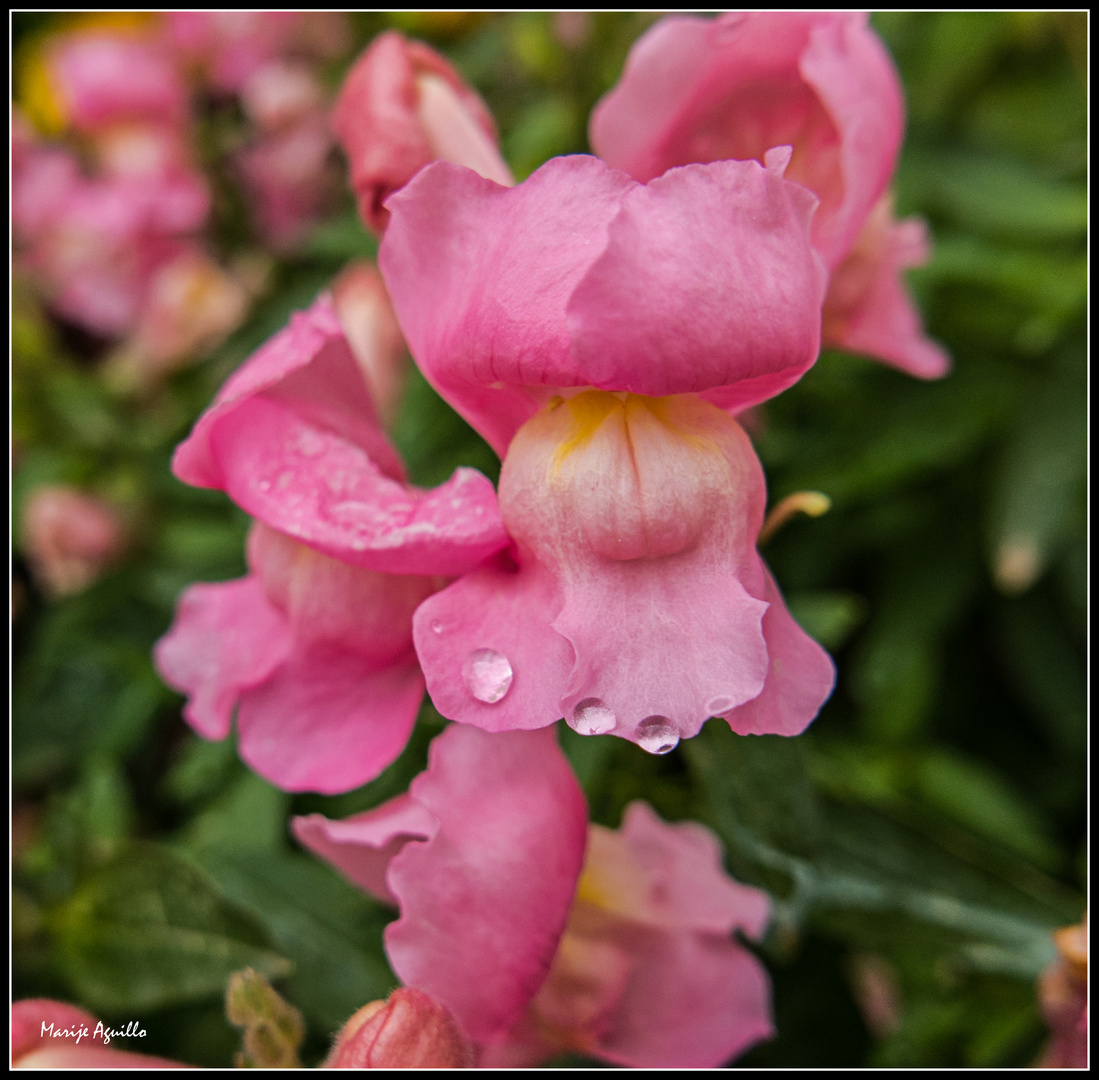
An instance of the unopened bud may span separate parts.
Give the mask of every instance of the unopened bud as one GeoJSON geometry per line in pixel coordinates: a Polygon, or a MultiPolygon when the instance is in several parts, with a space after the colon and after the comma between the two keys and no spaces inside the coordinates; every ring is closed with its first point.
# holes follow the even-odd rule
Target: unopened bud
{"type": "Polygon", "coordinates": [[[22,544],[36,577],[52,595],[63,596],[82,591],[119,555],[124,544],[123,527],[118,514],[111,506],[74,488],[58,485],[40,487],[32,493],[24,509],[22,533],[22,544]]]}
{"type": "Polygon", "coordinates": [[[400,987],[392,993],[387,1001],[375,1001],[364,1006],[347,1021],[324,1064],[323,1068],[467,1068],[473,1065],[473,1049],[448,1010],[422,991],[400,987]]]}
{"type": "Polygon", "coordinates": [[[235,1060],[238,1067],[282,1068],[300,1067],[298,1052],[306,1031],[300,1011],[285,1002],[263,977],[249,968],[231,975],[226,991],[226,1016],[233,1025],[244,1029],[243,1048],[235,1060]]]}

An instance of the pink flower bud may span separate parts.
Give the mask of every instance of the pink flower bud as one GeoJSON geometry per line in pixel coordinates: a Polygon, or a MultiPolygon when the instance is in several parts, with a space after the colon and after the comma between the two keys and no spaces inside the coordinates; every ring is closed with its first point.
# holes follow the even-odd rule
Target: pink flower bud
{"type": "Polygon", "coordinates": [[[363,1006],[345,1024],[324,1064],[323,1068],[467,1068],[473,1064],[473,1050],[448,1010],[425,993],[414,989],[398,988],[386,1002],[376,1001],[363,1006]]]}
{"type": "Polygon", "coordinates": [[[351,68],[333,113],[333,127],[349,158],[352,184],[363,220],[380,232],[385,227],[389,216],[383,205],[389,194],[405,185],[424,165],[440,159],[467,166],[486,178],[510,187],[515,181],[499,153],[494,123],[484,103],[443,58],[421,42],[409,41],[395,31],[380,35],[351,68]]]}
{"type": "Polygon", "coordinates": [[[22,544],[36,576],[51,594],[61,596],[81,592],[120,554],[124,541],[122,524],[116,511],[100,500],[68,486],[42,486],[32,493],[24,510],[22,544]]]}
{"type": "Polygon", "coordinates": [[[409,362],[404,340],[383,281],[376,268],[366,262],[356,262],[347,266],[331,286],[339,318],[355,358],[367,381],[381,421],[387,428],[394,420],[407,377],[409,362]]]}
{"type": "Polygon", "coordinates": [[[1043,972],[1038,982],[1038,1003],[1052,1035],[1036,1066],[1046,1068],[1088,1068],[1087,980],[1087,958],[1088,954],[1087,917],[1081,923],[1059,929],[1053,936],[1059,955],[1057,960],[1043,972]]]}

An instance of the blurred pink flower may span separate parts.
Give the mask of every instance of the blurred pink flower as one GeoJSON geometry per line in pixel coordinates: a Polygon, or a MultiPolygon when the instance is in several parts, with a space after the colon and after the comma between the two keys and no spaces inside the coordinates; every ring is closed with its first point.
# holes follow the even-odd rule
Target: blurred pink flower
{"type": "Polygon", "coordinates": [[[257,520],[247,546],[251,576],[235,581],[193,586],[182,595],[175,624],[156,649],[157,667],[168,683],[190,696],[183,715],[206,738],[224,738],[236,705],[241,755],[257,772],[287,790],[343,791],[379,774],[403,749],[423,696],[423,682],[412,647],[411,616],[417,604],[442,583],[436,577],[462,574],[506,543],[490,482],[472,469],[461,469],[443,486],[427,493],[405,484],[401,462],[376,421],[373,403],[330,300],[323,297],[250,358],[228,381],[174,456],[175,475],[196,486],[221,489],[257,520]]]}
{"type": "Polygon", "coordinates": [[[12,1067],[17,1068],[58,1069],[128,1069],[187,1068],[181,1063],[118,1049],[109,1045],[115,1036],[105,1036],[104,1026],[94,1016],[70,1004],[46,999],[28,999],[12,1003],[11,1012],[12,1034],[12,1067]]]}
{"type": "Polygon", "coordinates": [[[48,592],[56,596],[70,595],[84,590],[120,555],[125,543],[125,532],[118,512],[102,500],[65,485],[40,486],[32,492],[23,509],[22,530],[22,545],[35,576],[48,592]]]}
{"type": "Polygon", "coordinates": [[[611,732],[661,754],[720,714],[739,732],[797,734],[811,721],[834,685],[831,660],[793,621],[755,549],[765,501],[763,474],[746,435],[727,412],[755,404],[794,383],[817,357],[823,272],[808,240],[814,196],[782,178],[783,154],[777,151],[768,163],[725,161],[677,169],[645,186],[589,156],[554,159],[512,190],[445,162],[429,166],[388,202],[392,217],[381,247],[380,266],[412,354],[431,383],[501,452],[500,508],[514,548],[428,600],[415,615],[415,643],[433,701],[443,715],[493,731],[542,727],[563,716],[584,735],[611,732]]]}
{"type": "Polygon", "coordinates": [[[272,60],[298,58],[315,61],[335,58],[343,54],[349,43],[349,29],[346,14],[339,12],[249,11],[177,11],[165,13],[166,38],[172,48],[207,76],[215,88],[228,93],[239,93],[251,77],[272,60]]]}
{"type": "Polygon", "coordinates": [[[1044,1068],[1087,1068],[1088,1064],[1088,974],[1088,948],[1087,917],[1081,923],[1058,930],[1053,936],[1060,956],[1040,977],[1038,985],[1039,1004],[1052,1036],[1036,1066],[1044,1068]]]}
{"type": "Polygon", "coordinates": [[[770,918],[766,894],[733,882],[721,868],[721,849],[710,832],[693,823],[665,825],[643,804],[631,805],[618,832],[587,825],[583,796],[550,730],[489,735],[456,725],[433,742],[427,771],[414,780],[408,794],[342,822],[311,815],[293,822],[297,838],[371,894],[400,906],[400,918],[386,929],[386,953],[401,980],[446,1004],[481,1051],[482,1067],[535,1064],[564,1051],[579,1051],[614,1063],[641,1067],[718,1066],[771,1033],[769,980],[761,964],[731,936],[734,928],[758,938],[770,918]]]}
{"type": "Polygon", "coordinates": [[[472,1066],[473,1050],[450,1012],[423,992],[407,988],[397,988],[386,1001],[374,1001],[362,1007],[343,1026],[321,1068],[462,1068],[472,1066]]]}
{"type": "Polygon", "coordinates": [[[178,129],[188,122],[189,106],[187,90],[171,52],[153,37],[109,28],[85,29],[56,36],[47,47],[46,62],[52,89],[64,116],[75,130],[85,134],[94,133],[105,126],[125,121],[144,121],[178,129]]]}
{"type": "Polygon", "coordinates": [[[890,58],[862,13],[727,13],[713,20],[681,15],[661,20],[633,46],[621,81],[592,112],[590,141],[600,157],[645,182],[678,165],[727,159],[762,159],[770,148],[789,143],[794,151],[786,176],[812,189],[822,201],[813,223],[813,243],[835,277],[824,304],[825,342],[872,355],[918,377],[937,378],[948,371],[949,357],[925,337],[901,274],[928,257],[921,222],[894,222],[887,194],[902,137],[904,114],[901,86],[890,58]]]}
{"type": "Polygon", "coordinates": [[[515,181],[499,153],[494,122],[483,102],[444,58],[421,42],[407,40],[394,30],[379,35],[350,69],[333,113],[333,126],[349,160],[351,179],[362,219],[377,231],[383,230],[389,217],[384,205],[387,196],[407,183],[424,165],[439,159],[467,166],[487,178],[508,186],[515,181]]]}

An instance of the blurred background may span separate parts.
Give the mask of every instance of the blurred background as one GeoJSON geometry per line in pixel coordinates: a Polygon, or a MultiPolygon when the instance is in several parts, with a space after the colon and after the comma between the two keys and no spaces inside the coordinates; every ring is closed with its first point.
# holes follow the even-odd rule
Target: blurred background
{"type": "MultiPolygon", "coordinates": [[[[761,408],[753,433],[773,502],[799,489],[826,492],[833,510],[789,523],[763,549],[797,619],[834,654],[839,687],[805,737],[739,739],[717,722],[664,758],[619,740],[560,735],[587,792],[594,820],[616,827],[626,802],[644,797],[667,819],[698,818],[720,833],[732,873],[773,893],[778,917],[761,952],[774,978],[778,1038],[740,1058],[740,1066],[1026,1066],[1046,1040],[1034,980],[1054,957],[1050,931],[1082,916],[1086,883],[1086,14],[1021,12],[874,15],[906,86],[910,125],[896,180],[897,213],[924,215],[934,238],[933,261],[909,275],[930,332],[954,355],[954,372],[927,384],[861,358],[827,351],[799,384],[761,408]]],[[[149,659],[185,585],[242,575],[246,518],[221,494],[188,488],[170,476],[169,456],[229,373],[352,260],[374,257],[377,243],[357,221],[340,152],[321,133],[307,193],[294,188],[290,224],[256,216],[257,161],[282,136],[237,94],[203,83],[191,92],[192,167],[204,176],[213,200],[201,228],[201,285],[205,329],[156,356],[157,327],[92,325],[36,265],[18,260],[13,283],[13,953],[15,997],[48,996],[81,1003],[106,1019],[140,1019],[150,1034],[139,1049],[203,1065],[227,1065],[239,1041],[221,1006],[227,975],[247,964],[267,974],[308,1022],[305,1061],[315,1061],[349,1013],[395,986],[380,944],[389,913],[293,847],[285,826],[289,813],[352,814],[403,791],[443,722],[427,703],[408,751],[376,782],[342,797],[286,796],[243,768],[230,741],[208,744],[191,733],[149,659]]],[[[447,13],[356,13],[315,33],[309,70],[329,100],[349,64],[377,32],[392,26],[443,51],[494,111],[507,160],[520,180],[552,155],[585,151],[590,107],[618,80],[629,46],[656,16],[624,13],[447,13]]],[[[434,486],[463,464],[497,478],[499,463],[486,445],[413,373],[393,430],[415,483],[434,486]]],[[[16,96],[39,142],[62,146],[84,164],[101,151],[52,115],[41,66],[50,41],[78,29],[71,16],[14,13],[16,96]]]]}

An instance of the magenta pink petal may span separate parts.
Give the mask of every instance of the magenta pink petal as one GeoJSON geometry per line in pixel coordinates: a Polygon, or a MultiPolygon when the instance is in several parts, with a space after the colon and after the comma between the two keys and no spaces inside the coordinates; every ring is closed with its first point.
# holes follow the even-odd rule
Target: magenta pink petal
{"type": "Polygon", "coordinates": [[[260,395],[280,402],[303,423],[327,431],[364,450],[386,475],[403,478],[403,466],[378,424],[372,400],[346,340],[330,296],[322,295],[308,310],[293,314],[289,324],[260,348],[226,381],[209,409],[200,417],[189,437],[176,449],[172,469],[182,481],[200,487],[224,488],[228,482],[224,467],[211,450],[210,438],[221,421],[229,418],[241,405],[260,395]]]}
{"type": "Polygon", "coordinates": [[[615,1010],[609,1030],[599,1039],[598,1055],[625,1067],[714,1068],[726,1063],[752,1045],[775,1034],[770,1019],[770,981],[762,964],[743,945],[719,935],[684,932],[630,931],[631,976],[615,1010]]]}
{"type": "Polygon", "coordinates": [[[676,169],[644,186],[633,186],[622,199],[622,209],[610,225],[605,248],[574,291],[568,306],[569,323],[585,384],[655,396],[703,391],[720,386],[735,386],[734,407],[748,407],[792,385],[816,359],[820,341],[820,313],[826,275],[808,244],[808,228],[816,201],[805,189],[782,180],[783,156],[776,152],[767,168],[755,162],[725,161],[676,169]]]}
{"type": "Polygon", "coordinates": [[[199,734],[208,739],[222,739],[229,733],[233,708],[243,691],[262,682],[287,657],[292,645],[287,621],[269,602],[256,576],[221,583],[192,585],[181,595],[174,624],[153,650],[156,667],[167,684],[190,697],[183,714],[199,734]]]}
{"type": "Polygon", "coordinates": [[[372,670],[370,660],[338,647],[319,645],[296,649],[264,683],[243,693],[238,710],[239,748],[242,759],[254,770],[284,790],[338,793],[357,787],[380,774],[405,748],[422,699],[424,682],[414,659],[372,670]]]}
{"type": "Polygon", "coordinates": [[[431,813],[408,794],[403,794],[376,808],[340,821],[331,820],[317,814],[294,818],[292,822],[293,833],[300,843],[333,865],[351,882],[382,901],[396,905],[397,901],[389,889],[386,876],[390,860],[410,840],[428,840],[436,833],[439,823],[431,813]]]}
{"type": "Polygon", "coordinates": [[[401,918],[386,930],[386,948],[394,969],[405,984],[428,993],[452,1010],[472,1040],[486,1043],[501,1038],[514,1027],[544,979],[564,929],[583,858],[587,824],[585,800],[551,730],[487,734],[467,725],[449,727],[432,745],[429,769],[412,782],[411,794],[441,822],[438,832],[428,842],[407,844],[392,860],[387,881],[401,904],[401,918]]]}
{"type": "Polygon", "coordinates": [[[856,309],[848,316],[835,344],[850,351],[868,354],[918,378],[937,379],[947,374],[952,366],[950,356],[924,333],[921,320],[903,278],[904,270],[927,261],[928,249],[924,225],[917,218],[892,223],[878,270],[856,309]]]}
{"type": "Polygon", "coordinates": [[[764,595],[769,605],[763,620],[763,632],[767,645],[769,667],[762,691],[758,697],[729,712],[723,712],[732,729],[740,735],[763,734],[798,735],[807,727],[832,692],[835,682],[835,667],[827,652],[798,626],[790,614],[774,580],[760,561],[765,577],[764,595]]]}
{"type": "Polygon", "coordinates": [[[413,619],[414,640],[433,703],[444,716],[494,732],[545,727],[561,717],[561,700],[573,662],[573,652],[567,641],[549,626],[561,602],[551,577],[535,563],[517,570],[509,558],[503,556],[468,574],[421,604],[413,619]],[[512,682],[497,701],[477,700],[462,674],[468,660],[480,650],[493,650],[505,658],[512,671],[512,682]]]}
{"type": "Polygon", "coordinates": [[[641,900],[643,906],[630,912],[631,919],[659,929],[696,931],[724,936],[738,929],[754,940],[761,937],[770,919],[770,901],[766,893],[735,881],[724,871],[722,846],[711,831],[694,822],[664,823],[645,802],[636,801],[627,806],[619,833],[635,865],[646,874],[650,890],[641,900]]]}

